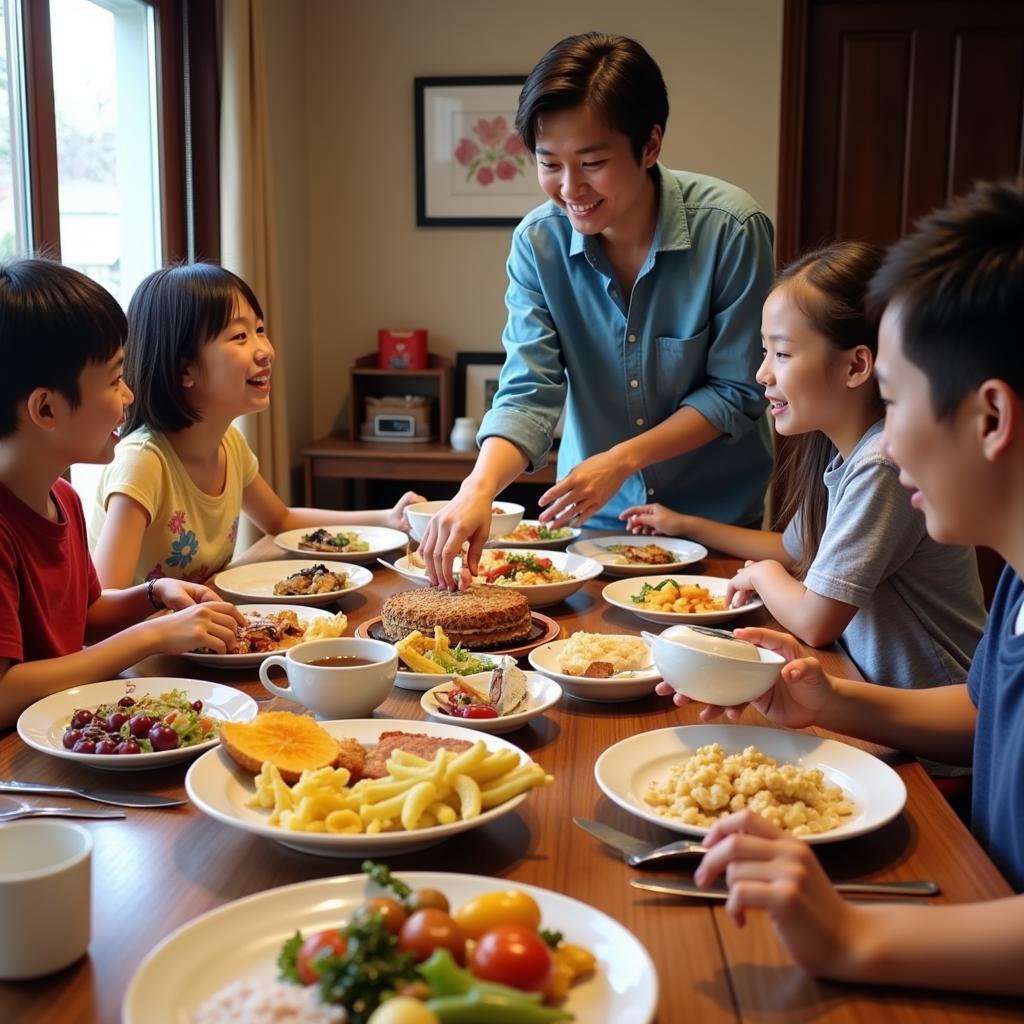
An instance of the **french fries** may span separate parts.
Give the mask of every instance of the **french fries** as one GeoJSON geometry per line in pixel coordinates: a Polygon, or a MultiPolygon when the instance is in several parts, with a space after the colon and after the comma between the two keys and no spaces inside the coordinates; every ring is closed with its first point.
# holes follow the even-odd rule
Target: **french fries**
{"type": "Polygon", "coordinates": [[[471,819],[535,787],[550,785],[554,779],[532,760],[519,763],[519,755],[511,749],[489,750],[482,740],[460,753],[439,749],[432,762],[398,749],[387,762],[388,776],[381,779],[364,779],[350,786],[350,773],[344,768],[321,768],[304,771],[298,782],[289,787],[273,764],[265,761],[255,779],[256,791],[248,806],[270,810],[269,823],[290,831],[353,834],[419,829],[471,819]]]}
{"type": "Polygon", "coordinates": [[[424,656],[428,650],[446,654],[450,651],[449,641],[440,626],[435,626],[435,634],[433,640],[416,630],[394,644],[399,656],[411,671],[432,674],[445,674],[445,669],[439,664],[424,656]]]}

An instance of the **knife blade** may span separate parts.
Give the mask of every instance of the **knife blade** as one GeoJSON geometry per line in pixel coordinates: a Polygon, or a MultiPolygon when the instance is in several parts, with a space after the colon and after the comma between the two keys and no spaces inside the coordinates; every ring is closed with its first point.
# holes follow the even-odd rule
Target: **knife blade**
{"type": "MultiPolygon", "coordinates": [[[[929,881],[911,881],[906,882],[848,883],[836,883],[835,888],[839,893],[849,896],[891,895],[895,896],[916,897],[937,895],[940,890],[936,883],[929,881]]],[[[728,898],[729,892],[724,888],[702,888],[691,882],[675,879],[663,879],[656,881],[645,881],[631,878],[630,885],[635,888],[663,894],[724,901],[728,898]]]]}
{"type": "Polygon", "coordinates": [[[0,780],[0,792],[10,792],[14,793],[76,796],[102,803],[131,807],[168,807],[186,804],[187,800],[122,790],[87,787],[80,788],[39,783],[24,782],[16,780],[0,780]]]}
{"type": "MultiPolygon", "coordinates": [[[[574,816],[573,820],[576,825],[606,844],[619,851],[624,857],[635,856],[640,856],[659,848],[662,844],[642,840],[600,822],[574,816]]],[[[703,849],[698,842],[694,840],[692,853],[702,853],[703,849]]]]}

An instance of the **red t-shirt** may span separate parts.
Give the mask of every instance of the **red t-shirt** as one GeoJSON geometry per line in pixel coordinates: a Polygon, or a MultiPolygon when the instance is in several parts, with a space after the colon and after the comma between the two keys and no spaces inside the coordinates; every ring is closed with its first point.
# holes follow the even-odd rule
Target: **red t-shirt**
{"type": "Polygon", "coordinates": [[[17,661],[33,661],[63,656],[83,649],[87,608],[100,596],[101,588],[88,548],[81,502],[69,483],[61,478],[56,481],[50,495],[58,510],[58,522],[51,522],[30,508],[0,483],[0,657],[17,661]]]}

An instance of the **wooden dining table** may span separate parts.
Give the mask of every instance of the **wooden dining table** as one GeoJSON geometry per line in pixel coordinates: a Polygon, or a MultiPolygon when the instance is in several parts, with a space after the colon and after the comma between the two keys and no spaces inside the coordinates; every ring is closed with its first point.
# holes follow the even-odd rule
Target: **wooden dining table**
{"type": "MultiPolygon", "coordinates": [[[[658,973],[657,1020],[663,1024],[679,1022],[888,1021],[921,1024],[1021,1019],[1021,1004],[1014,1000],[819,981],[791,963],[765,914],[751,913],[744,928],[737,927],[719,904],[644,893],[628,886],[637,871],[573,824],[573,816],[595,819],[640,837],[667,841],[679,835],[648,824],[623,810],[603,795],[594,778],[594,761],[612,744],[645,731],[696,723],[698,707],[681,708],[654,694],[630,703],[591,703],[564,696],[555,707],[508,737],[554,776],[554,785],[534,792],[514,811],[479,828],[422,851],[386,858],[396,872],[422,869],[489,875],[504,882],[533,884],[571,896],[601,910],[625,925],[649,951],[658,973]]],[[[242,897],[289,883],[359,872],[359,861],[307,855],[216,821],[187,804],[166,809],[127,809],[127,820],[84,822],[94,838],[92,939],[87,957],[62,972],[40,980],[0,984],[0,1022],[77,1024],[117,1022],[127,983],[149,951],[170,933],[199,915],[242,897]]],[[[920,927],[927,930],[931,906],[1010,896],[1010,887],[913,758],[858,743],[894,766],[907,787],[907,807],[894,821],[866,835],[814,848],[834,881],[935,879],[942,894],[922,903],[920,927]]],[[[12,730],[0,736],[0,778],[112,787],[184,797],[185,766],[134,772],[105,772],[32,750],[12,730]]],[[[562,603],[542,610],[559,624],[563,637],[575,630],[635,634],[645,625],[632,613],[607,604],[600,595],[609,578],[599,576],[562,603]]],[[[125,675],[199,677],[236,687],[263,702],[269,697],[253,669],[225,673],[170,656],[147,659],[125,675]]],[[[379,613],[383,599],[410,586],[396,573],[375,564],[373,583],[339,601],[352,630],[379,613]]],[[[374,718],[424,719],[417,693],[395,688],[374,718]]],[[[729,577],[738,566],[736,560],[711,556],[686,572],[729,577]]],[[[245,563],[287,557],[266,538],[246,552],[245,563]]],[[[815,651],[829,671],[852,673],[852,665],[840,650],[815,651]]],[[[691,877],[693,862],[678,861],[646,874],[691,877]]],[[[746,624],[771,623],[763,610],[743,617],[746,624]]],[[[276,697],[260,706],[286,710],[288,703],[276,697]]],[[[75,802],[64,798],[35,798],[38,803],[75,802]]],[[[764,724],[752,709],[743,721],[764,724]]]]}

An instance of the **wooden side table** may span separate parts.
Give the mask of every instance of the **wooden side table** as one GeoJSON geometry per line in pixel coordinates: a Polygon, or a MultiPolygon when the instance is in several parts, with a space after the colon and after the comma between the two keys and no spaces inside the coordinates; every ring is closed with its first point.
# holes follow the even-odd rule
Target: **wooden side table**
{"type": "MultiPolygon", "coordinates": [[[[471,470],[477,455],[476,451],[456,451],[449,445],[436,442],[416,443],[354,441],[337,436],[330,436],[314,442],[302,450],[304,465],[304,498],[306,506],[315,506],[316,482],[322,479],[340,479],[353,486],[354,507],[366,507],[366,489],[363,483],[368,480],[387,480],[407,482],[412,486],[421,481],[461,483],[471,470]]],[[[551,460],[545,468],[533,474],[523,474],[517,482],[547,485],[555,481],[555,453],[551,452],[551,460]]]]}

